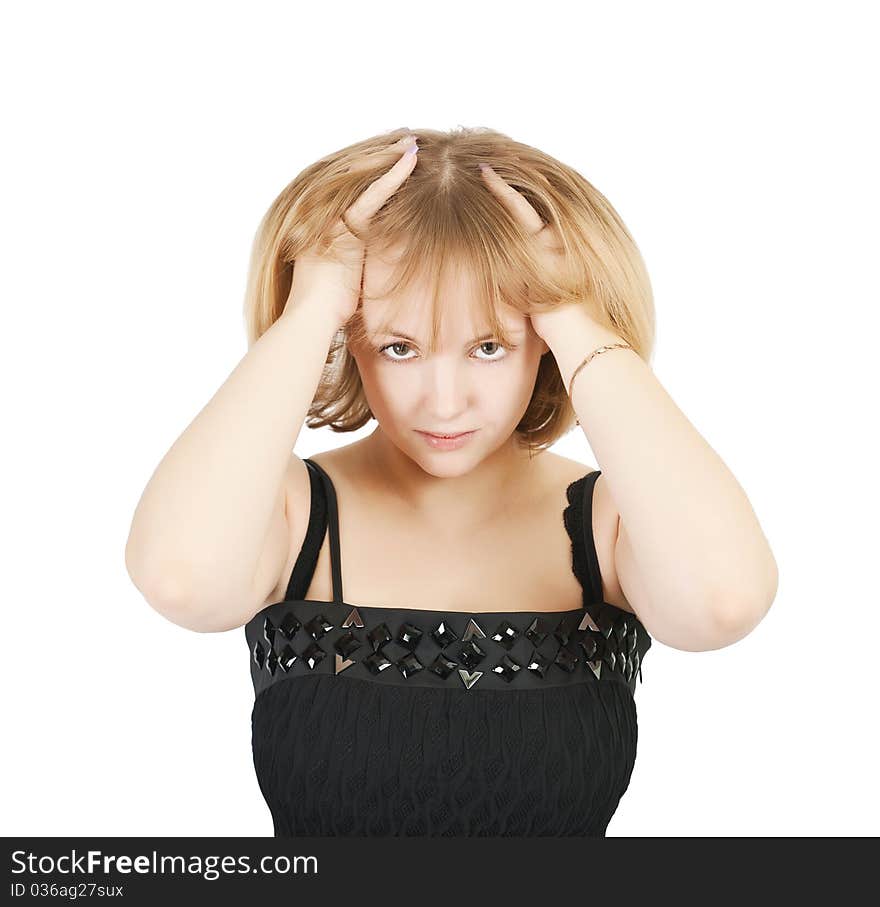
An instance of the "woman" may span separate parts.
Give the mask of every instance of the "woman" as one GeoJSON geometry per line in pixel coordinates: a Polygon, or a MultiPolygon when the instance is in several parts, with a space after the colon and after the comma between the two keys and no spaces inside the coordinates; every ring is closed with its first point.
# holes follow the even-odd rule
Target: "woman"
{"type": "Polygon", "coordinates": [[[151,605],[179,625],[206,632],[244,626],[255,693],[252,723],[255,769],[279,835],[603,835],[633,772],[637,744],[636,685],[651,638],[689,652],[725,647],[747,634],[768,610],[776,591],[776,564],[747,497],[727,468],[667,395],[649,368],[654,322],[650,284],[638,248],[609,202],[574,169],[492,130],[382,134],[324,158],[302,172],[274,201],[256,233],[246,303],[250,351],[160,463],[138,504],[126,553],[128,571],[151,605]],[[304,461],[290,453],[303,425],[355,431],[373,417],[378,424],[370,436],[304,461]],[[577,424],[603,467],[594,471],[545,449],[577,424]]]}

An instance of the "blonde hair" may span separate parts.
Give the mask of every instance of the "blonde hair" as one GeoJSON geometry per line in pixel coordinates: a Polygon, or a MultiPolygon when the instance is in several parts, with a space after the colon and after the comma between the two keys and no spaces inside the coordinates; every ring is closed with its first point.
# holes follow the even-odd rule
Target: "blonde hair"
{"type": "MultiPolygon", "coordinates": [[[[281,316],[289,294],[295,260],[308,248],[329,249],[329,230],[375,178],[389,170],[400,154],[387,146],[411,132],[417,136],[419,148],[417,166],[360,235],[370,255],[401,248],[386,295],[404,305],[407,291],[415,279],[426,277],[433,288],[431,346],[435,347],[440,331],[439,288],[447,267],[465,266],[475,275],[483,314],[502,346],[508,342],[498,311],[503,303],[526,315],[550,310],[567,302],[587,306],[592,318],[621,335],[647,362],[651,359],[655,328],[653,296],[644,261],[626,226],[606,198],[579,173],[543,152],[490,129],[461,127],[445,132],[427,129],[401,130],[380,134],[325,156],[302,171],[275,198],[260,223],[253,241],[244,307],[249,346],[281,316]],[[557,281],[543,271],[533,251],[533,241],[485,183],[477,165],[488,162],[498,175],[526,198],[545,223],[554,225],[561,239],[565,272],[557,281]]],[[[355,360],[346,345],[365,339],[361,317],[352,317],[331,342],[325,368],[306,418],[307,428],[326,426],[337,432],[358,430],[371,418],[355,360]]],[[[548,447],[572,428],[577,420],[552,353],[542,356],[531,400],[515,431],[531,453],[548,447]]]]}

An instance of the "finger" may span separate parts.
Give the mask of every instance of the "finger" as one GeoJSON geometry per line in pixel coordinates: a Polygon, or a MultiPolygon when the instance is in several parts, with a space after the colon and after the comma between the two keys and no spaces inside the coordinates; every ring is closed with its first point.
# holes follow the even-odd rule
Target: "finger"
{"type": "Polygon", "coordinates": [[[508,184],[487,164],[481,164],[480,168],[488,186],[529,234],[537,234],[546,226],[540,216],[524,197],[516,190],[508,184]]]}
{"type": "MultiPolygon", "coordinates": [[[[403,183],[415,166],[419,154],[406,150],[400,156],[396,163],[385,173],[370,184],[346,212],[345,218],[352,229],[357,232],[365,229],[374,215],[403,183]]],[[[418,148],[413,142],[412,147],[418,148]]]]}

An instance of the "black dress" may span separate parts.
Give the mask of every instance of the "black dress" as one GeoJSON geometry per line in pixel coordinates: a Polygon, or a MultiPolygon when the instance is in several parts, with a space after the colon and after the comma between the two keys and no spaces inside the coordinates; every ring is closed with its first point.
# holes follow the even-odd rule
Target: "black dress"
{"type": "Polygon", "coordinates": [[[353,606],[343,601],[337,502],[330,476],[316,463],[307,459],[311,484],[311,513],[303,547],[291,575],[285,600],[263,608],[245,626],[255,698],[252,716],[253,760],[259,784],[271,812],[275,836],[602,836],[629,782],[637,749],[636,681],[651,638],[634,614],[603,602],[601,579],[592,533],[592,496],[598,469],[568,485],[563,520],[572,542],[572,568],[584,590],[582,609],[550,612],[465,612],[353,606]],[[333,602],[304,600],[329,525],[333,602]]]}

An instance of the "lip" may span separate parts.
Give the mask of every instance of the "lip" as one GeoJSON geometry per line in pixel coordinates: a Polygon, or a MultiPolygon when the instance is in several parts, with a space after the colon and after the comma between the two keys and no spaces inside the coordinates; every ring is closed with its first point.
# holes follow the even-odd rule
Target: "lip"
{"type": "Polygon", "coordinates": [[[438,438],[443,438],[445,439],[461,437],[461,436],[472,433],[472,431],[461,432],[455,433],[436,433],[424,431],[420,431],[420,433],[433,437],[438,438]]]}
{"type": "Polygon", "coordinates": [[[431,448],[437,450],[454,450],[459,448],[466,444],[470,437],[475,434],[476,430],[458,433],[454,435],[438,435],[428,432],[417,430],[431,448]]]}

